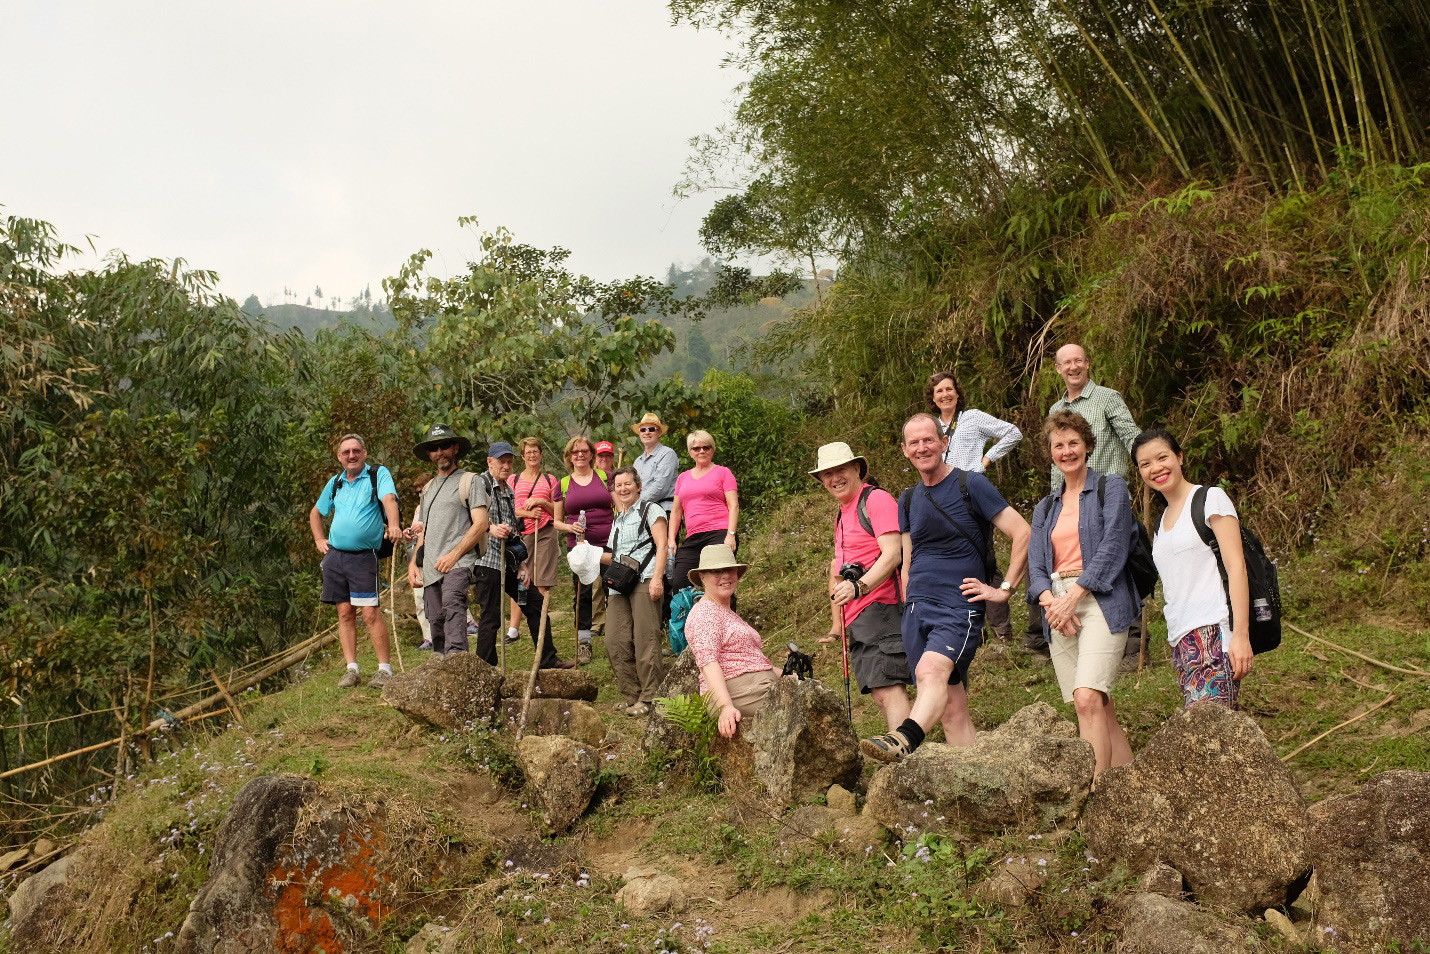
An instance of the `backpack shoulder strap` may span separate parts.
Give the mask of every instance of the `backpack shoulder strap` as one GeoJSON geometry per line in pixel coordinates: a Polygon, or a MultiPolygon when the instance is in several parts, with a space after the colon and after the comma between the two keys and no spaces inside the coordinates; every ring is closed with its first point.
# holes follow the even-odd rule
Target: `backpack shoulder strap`
{"type": "Polygon", "coordinates": [[[1100,474],[1098,479],[1097,488],[1097,500],[1100,511],[1104,507],[1104,496],[1106,476],[1100,474]]]}
{"type": "Polygon", "coordinates": [[[458,492],[459,499],[466,510],[470,511],[471,507],[470,502],[470,494],[472,485],[475,475],[470,471],[464,471],[463,476],[459,479],[458,492]]]}
{"type": "Polygon", "coordinates": [[[861,492],[856,507],[856,512],[860,525],[869,536],[876,537],[868,511],[867,502],[875,487],[867,486],[861,492]]]}
{"type": "Polygon", "coordinates": [[[570,475],[565,475],[560,480],[560,486],[563,499],[569,492],[570,475]]]}
{"type": "Polygon", "coordinates": [[[1200,486],[1194,492],[1191,503],[1191,516],[1194,527],[1204,543],[1214,551],[1220,563],[1220,547],[1214,532],[1207,524],[1205,514],[1207,486],[1200,486]]]}
{"type": "Polygon", "coordinates": [[[371,500],[377,507],[383,526],[386,527],[387,523],[387,515],[385,509],[381,504],[377,489],[377,465],[369,463],[367,469],[371,491],[371,500]]]}

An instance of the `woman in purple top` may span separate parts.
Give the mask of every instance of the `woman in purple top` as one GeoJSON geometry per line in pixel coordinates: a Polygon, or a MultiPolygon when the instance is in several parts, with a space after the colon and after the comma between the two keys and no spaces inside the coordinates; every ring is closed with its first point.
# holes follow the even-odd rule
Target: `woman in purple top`
{"type": "MultiPolygon", "coordinates": [[[[577,435],[567,442],[562,456],[570,473],[561,479],[554,497],[554,521],[558,529],[566,531],[568,548],[574,547],[580,539],[605,550],[614,518],[614,502],[609,489],[609,476],[593,468],[595,446],[587,437],[577,435]],[[584,511],[584,525],[580,516],[584,511]]],[[[585,665],[591,661],[593,633],[597,630],[604,630],[606,599],[605,587],[598,583],[584,586],[573,573],[573,585],[575,592],[575,614],[578,643],[578,664],[585,665]]]]}

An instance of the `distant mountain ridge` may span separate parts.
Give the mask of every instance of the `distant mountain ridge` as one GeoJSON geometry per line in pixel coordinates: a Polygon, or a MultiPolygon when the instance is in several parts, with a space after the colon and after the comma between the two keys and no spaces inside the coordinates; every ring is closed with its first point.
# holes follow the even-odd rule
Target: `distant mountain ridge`
{"type": "Polygon", "coordinates": [[[346,311],[295,304],[283,304],[263,305],[251,294],[241,307],[244,312],[253,317],[262,317],[280,331],[296,328],[311,339],[322,329],[332,330],[343,324],[355,325],[377,333],[383,333],[395,327],[395,319],[383,301],[377,301],[370,306],[364,303],[346,311]]]}

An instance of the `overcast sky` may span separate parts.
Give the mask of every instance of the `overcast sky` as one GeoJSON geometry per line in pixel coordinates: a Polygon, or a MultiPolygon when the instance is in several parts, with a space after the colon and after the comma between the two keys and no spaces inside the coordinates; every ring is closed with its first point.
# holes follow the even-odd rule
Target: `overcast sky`
{"type": "Polygon", "coordinates": [[[91,235],[101,249],[119,248],[133,257],[184,257],[192,266],[219,271],[226,294],[276,301],[285,285],[305,296],[321,283],[326,296],[351,294],[390,275],[417,248],[432,248],[436,270],[461,271],[477,240],[455,226],[458,215],[477,215],[483,229],[505,224],[525,243],[571,248],[573,267],[602,279],[640,273],[662,275],[667,263],[699,259],[698,225],[714,196],[672,198],[693,135],[711,131],[729,115],[740,74],[720,66],[730,41],[718,33],[671,26],[664,0],[419,0],[114,2],[110,0],[0,0],[0,56],[7,82],[5,134],[0,156],[0,213],[47,219],[72,243],[91,235]]]}

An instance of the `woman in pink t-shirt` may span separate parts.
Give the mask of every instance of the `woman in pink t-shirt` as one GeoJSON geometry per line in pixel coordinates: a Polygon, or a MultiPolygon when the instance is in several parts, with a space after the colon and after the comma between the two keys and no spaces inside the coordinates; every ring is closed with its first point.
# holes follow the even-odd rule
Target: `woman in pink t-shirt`
{"type": "Polygon", "coordinates": [[[739,512],[737,484],[734,475],[728,468],[713,463],[714,438],[705,430],[695,430],[686,437],[687,447],[695,465],[677,477],[669,525],[673,540],[683,527],[684,539],[674,553],[673,588],[680,588],[699,562],[702,548],[722,543],[733,553],[737,548],[736,534],[739,512]]]}
{"type": "Polygon", "coordinates": [[[700,687],[710,713],[717,718],[719,731],[726,738],[732,737],[739,722],[759,710],[776,678],[773,665],[763,651],[760,635],[733,611],[736,583],[749,567],[736,561],[733,551],[722,543],[703,548],[697,565],[686,575],[690,585],[703,588],[704,595],[689,612],[684,632],[700,674],[700,687]]]}

